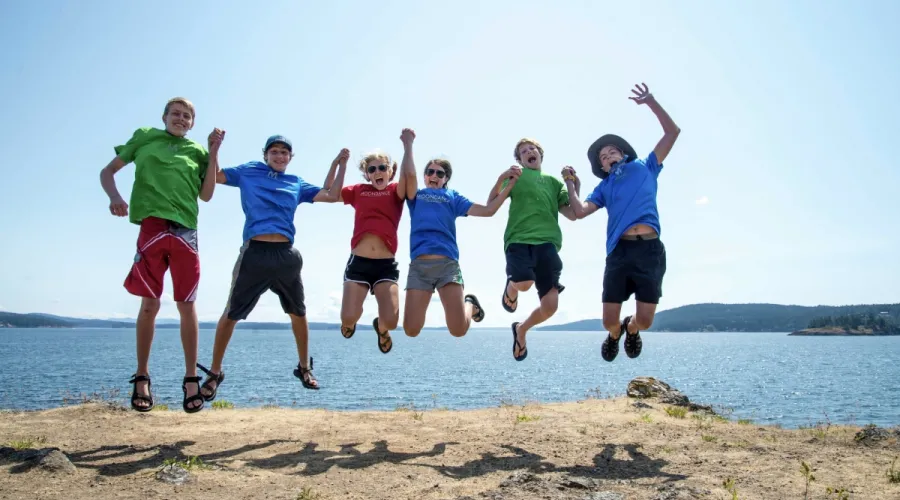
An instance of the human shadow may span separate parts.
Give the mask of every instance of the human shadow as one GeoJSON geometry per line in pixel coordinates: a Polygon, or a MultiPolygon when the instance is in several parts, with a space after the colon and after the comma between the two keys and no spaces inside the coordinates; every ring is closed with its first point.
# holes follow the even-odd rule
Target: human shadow
{"type": "Polygon", "coordinates": [[[372,466],[381,463],[399,464],[413,459],[425,457],[432,457],[444,454],[447,446],[459,443],[439,443],[434,445],[431,450],[422,452],[398,452],[389,450],[387,441],[381,440],[374,443],[374,447],[370,451],[362,452],[357,448],[361,443],[350,443],[340,445],[339,451],[318,450],[318,443],[310,442],[305,443],[299,451],[279,454],[267,458],[251,459],[245,463],[249,466],[253,466],[265,469],[274,469],[306,465],[302,470],[295,474],[310,476],[324,473],[336,466],[345,469],[356,470],[372,466]]]}
{"type": "Polygon", "coordinates": [[[433,468],[442,475],[457,479],[464,479],[481,476],[499,471],[510,471],[526,469],[536,472],[551,472],[557,468],[554,464],[544,461],[544,457],[519,447],[504,444],[499,446],[514,454],[510,456],[499,457],[493,452],[482,453],[480,458],[468,461],[461,465],[457,466],[422,464],[415,464],[424,467],[433,468]]]}

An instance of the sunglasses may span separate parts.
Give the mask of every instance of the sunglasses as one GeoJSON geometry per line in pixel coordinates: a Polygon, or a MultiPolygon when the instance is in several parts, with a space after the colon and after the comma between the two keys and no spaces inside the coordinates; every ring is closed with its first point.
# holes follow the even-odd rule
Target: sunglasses
{"type": "Polygon", "coordinates": [[[376,166],[368,166],[367,171],[369,174],[373,173],[377,170],[383,172],[384,172],[388,169],[387,165],[383,164],[376,166]]]}
{"type": "Polygon", "coordinates": [[[431,176],[436,174],[439,179],[443,179],[446,176],[446,172],[443,170],[437,170],[432,168],[428,168],[425,172],[426,176],[431,176]]]}

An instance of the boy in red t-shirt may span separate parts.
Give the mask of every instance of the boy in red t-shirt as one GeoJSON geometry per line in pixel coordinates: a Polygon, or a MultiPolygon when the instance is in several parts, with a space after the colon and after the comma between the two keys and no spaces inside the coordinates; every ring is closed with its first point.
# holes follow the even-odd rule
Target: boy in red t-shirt
{"type": "Polygon", "coordinates": [[[341,333],[346,338],[351,338],[355,332],[356,325],[363,312],[363,304],[368,293],[374,294],[378,305],[378,315],[373,322],[373,327],[378,335],[378,346],[381,352],[386,354],[392,349],[392,342],[389,332],[397,327],[399,319],[399,271],[395,256],[398,244],[397,230],[406,196],[406,175],[401,175],[397,183],[391,183],[396,174],[397,164],[391,162],[390,156],[382,152],[367,154],[360,163],[359,168],[367,182],[344,187],[341,192],[341,198],[345,204],[353,206],[355,210],[354,228],[351,243],[351,253],[345,269],[341,317],[341,333]]]}

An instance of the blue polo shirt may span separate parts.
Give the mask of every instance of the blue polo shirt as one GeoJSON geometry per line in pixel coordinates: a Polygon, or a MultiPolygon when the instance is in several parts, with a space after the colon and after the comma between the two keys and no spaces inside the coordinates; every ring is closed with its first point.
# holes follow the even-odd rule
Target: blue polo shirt
{"type": "Polygon", "coordinates": [[[658,162],[654,151],[645,160],[637,159],[625,163],[621,163],[614,167],[607,178],[602,180],[586,200],[601,208],[606,208],[608,213],[606,250],[607,254],[611,253],[626,230],[637,224],[644,224],[655,229],[661,235],[656,199],[657,195],[657,179],[663,165],[658,162]]]}
{"type": "Polygon", "coordinates": [[[406,200],[410,213],[411,226],[410,239],[410,250],[411,260],[423,255],[442,255],[455,260],[459,260],[459,252],[456,240],[456,230],[455,221],[457,217],[466,216],[473,202],[454,190],[443,188],[439,189],[431,188],[425,188],[417,191],[416,198],[406,200]]]}
{"type": "Polygon", "coordinates": [[[293,243],[296,230],[293,221],[297,206],[301,203],[311,203],[321,189],[306,182],[298,176],[279,172],[269,167],[266,163],[259,161],[252,161],[236,167],[221,169],[226,178],[226,185],[240,188],[242,209],[246,217],[242,236],[245,242],[255,236],[263,234],[282,234],[293,243]]]}

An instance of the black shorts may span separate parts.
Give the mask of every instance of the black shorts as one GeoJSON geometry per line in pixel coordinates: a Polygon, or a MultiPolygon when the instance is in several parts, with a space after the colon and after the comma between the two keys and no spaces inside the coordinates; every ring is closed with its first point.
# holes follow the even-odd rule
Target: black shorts
{"type": "Polygon", "coordinates": [[[279,297],[284,312],[301,317],[306,315],[304,290],[301,278],[302,258],[299,252],[288,242],[266,242],[250,240],[242,247],[234,268],[232,284],[226,308],[228,318],[234,321],[246,319],[257,303],[262,294],[269,289],[279,297]]]}
{"type": "Polygon", "coordinates": [[[657,305],[662,295],[662,283],[666,268],[666,256],[665,247],[659,238],[646,240],[619,240],[614,249],[607,257],[603,281],[602,302],[607,303],[622,303],[628,300],[633,293],[638,301],[657,305]]]}
{"type": "Polygon", "coordinates": [[[554,244],[549,242],[536,245],[520,243],[510,243],[506,251],[506,270],[507,278],[513,282],[534,281],[540,299],[553,288],[557,288],[558,292],[562,292],[565,288],[559,281],[563,265],[554,244]]]}
{"type": "Polygon", "coordinates": [[[397,283],[399,279],[399,269],[395,258],[375,259],[362,257],[351,254],[346,266],[344,276],[344,282],[353,282],[363,284],[369,287],[370,293],[374,295],[374,291],[375,285],[381,282],[390,282],[397,283]]]}

